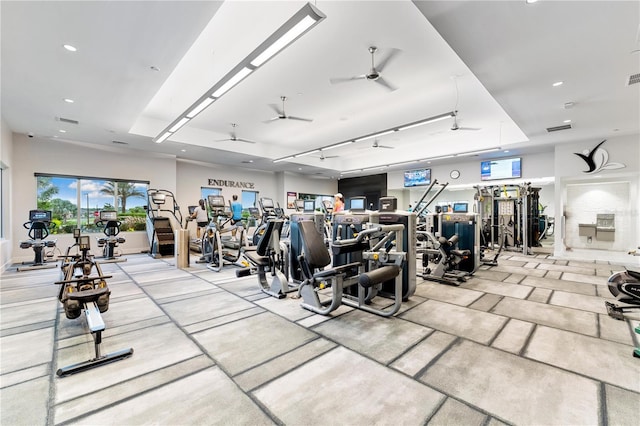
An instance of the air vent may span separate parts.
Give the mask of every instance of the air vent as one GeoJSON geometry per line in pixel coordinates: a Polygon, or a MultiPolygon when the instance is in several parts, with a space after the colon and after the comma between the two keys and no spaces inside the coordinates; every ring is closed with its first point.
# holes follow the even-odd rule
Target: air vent
{"type": "Polygon", "coordinates": [[[112,140],[113,145],[114,144],[123,145],[128,145],[128,143],[126,142],[114,140],[112,140]]]}
{"type": "Polygon", "coordinates": [[[569,124],[565,124],[567,125],[555,126],[557,127],[552,127],[545,129],[549,132],[553,132],[558,131],[571,129],[573,125],[569,124]]]}
{"type": "Polygon", "coordinates": [[[80,123],[76,120],[74,120],[61,117],[57,117],[57,120],[63,122],[67,123],[72,124],[78,125],[80,123]]]}
{"type": "Polygon", "coordinates": [[[635,73],[637,74],[630,75],[627,85],[629,86],[635,84],[640,83],[640,73],[635,73]]]}

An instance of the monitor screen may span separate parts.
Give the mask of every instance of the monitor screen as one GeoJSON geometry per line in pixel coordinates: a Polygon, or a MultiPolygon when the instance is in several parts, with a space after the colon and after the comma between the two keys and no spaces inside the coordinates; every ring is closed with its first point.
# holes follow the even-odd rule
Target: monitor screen
{"type": "Polygon", "coordinates": [[[208,202],[210,207],[213,208],[224,208],[225,206],[225,201],[223,196],[219,195],[208,195],[208,202]]]}
{"type": "Polygon", "coordinates": [[[521,178],[521,159],[519,156],[518,158],[502,159],[483,161],[481,163],[481,180],[493,180],[500,179],[521,178]]]}
{"type": "Polygon", "coordinates": [[[188,206],[188,209],[189,215],[193,215],[194,211],[197,206],[195,206],[191,205],[193,206],[188,206]]]}
{"type": "Polygon", "coordinates": [[[431,182],[431,169],[417,169],[419,170],[404,171],[404,187],[412,187],[416,186],[429,185],[431,182]]]}
{"type": "Polygon", "coordinates": [[[157,205],[163,205],[165,202],[166,198],[166,194],[162,194],[155,192],[156,193],[152,193],[151,198],[152,198],[152,202],[157,205]]]}
{"type": "Polygon", "coordinates": [[[262,198],[261,201],[261,203],[264,209],[272,209],[274,208],[274,204],[272,199],[268,198],[262,198]]]}
{"type": "Polygon", "coordinates": [[[314,212],[315,210],[315,201],[313,200],[304,200],[303,207],[303,211],[306,212],[314,212]]]}
{"type": "Polygon", "coordinates": [[[364,211],[366,207],[366,198],[364,197],[356,197],[350,199],[350,210],[353,210],[364,211]]]}
{"type": "Polygon", "coordinates": [[[104,221],[117,220],[117,212],[115,211],[100,211],[100,220],[104,221]]]}
{"type": "Polygon", "coordinates": [[[51,220],[51,215],[52,215],[51,211],[37,210],[31,210],[29,214],[29,220],[32,222],[37,221],[46,222],[50,222],[51,220]]]}
{"type": "Polygon", "coordinates": [[[448,213],[449,211],[449,207],[445,205],[446,206],[442,206],[442,213],[448,213]]]}
{"type": "Polygon", "coordinates": [[[297,199],[295,201],[295,209],[298,211],[300,211],[304,210],[305,202],[305,200],[297,199]]]}
{"type": "Polygon", "coordinates": [[[453,206],[453,212],[456,213],[467,213],[468,211],[468,203],[454,203],[453,206]]]}

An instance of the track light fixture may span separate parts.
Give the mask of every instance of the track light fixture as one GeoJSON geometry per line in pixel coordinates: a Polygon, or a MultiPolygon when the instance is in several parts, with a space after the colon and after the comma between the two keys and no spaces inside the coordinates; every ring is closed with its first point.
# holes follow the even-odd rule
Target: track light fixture
{"type": "Polygon", "coordinates": [[[295,154],[289,157],[273,160],[274,163],[284,161],[288,159],[301,157],[313,153],[317,152],[320,150],[324,151],[348,145],[354,143],[382,136],[396,132],[428,124],[456,116],[456,111],[451,111],[449,112],[431,117],[392,128],[383,130],[341,142],[321,147],[295,154]]]}
{"type": "Polygon", "coordinates": [[[242,61],[228,73],[185,111],[155,137],[153,142],[160,143],[167,139],[196,116],[265,63],[316,25],[327,17],[313,5],[307,3],[242,61]]]}

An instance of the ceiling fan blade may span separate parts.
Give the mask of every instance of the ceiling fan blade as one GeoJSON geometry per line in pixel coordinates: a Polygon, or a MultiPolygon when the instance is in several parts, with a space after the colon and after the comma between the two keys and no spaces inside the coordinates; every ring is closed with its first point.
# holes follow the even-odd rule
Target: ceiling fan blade
{"type": "Polygon", "coordinates": [[[257,142],[249,140],[248,140],[240,138],[236,138],[235,141],[243,142],[247,143],[254,144],[257,142]]]}
{"type": "Polygon", "coordinates": [[[267,104],[279,115],[277,116],[282,116],[284,115],[284,111],[279,108],[276,104],[267,104]]]}
{"type": "Polygon", "coordinates": [[[263,123],[268,124],[273,122],[276,121],[280,120],[281,119],[278,115],[278,117],[274,117],[267,120],[263,121],[263,123]]]}
{"type": "Polygon", "coordinates": [[[230,141],[233,139],[227,138],[225,139],[215,140],[212,142],[221,142],[230,141]]]}
{"type": "Polygon", "coordinates": [[[287,116],[286,119],[296,120],[299,121],[311,122],[314,120],[312,119],[304,118],[292,116],[287,116]]]}
{"type": "Polygon", "coordinates": [[[391,149],[395,149],[395,147],[391,146],[379,145],[376,147],[380,148],[391,149]]]}
{"type": "Polygon", "coordinates": [[[399,53],[401,52],[401,50],[396,48],[391,48],[390,50],[389,48],[389,53],[377,64],[376,68],[379,73],[381,73],[389,62],[399,53]]]}
{"type": "Polygon", "coordinates": [[[393,86],[389,83],[381,76],[374,80],[375,82],[380,84],[385,87],[389,90],[391,91],[395,91],[397,88],[393,86]]]}
{"type": "Polygon", "coordinates": [[[483,130],[480,128],[464,127],[458,127],[458,130],[474,131],[483,130]]]}
{"type": "Polygon", "coordinates": [[[345,78],[330,78],[330,83],[333,84],[337,84],[356,80],[365,79],[366,79],[366,75],[360,75],[358,76],[351,77],[345,78]]]}

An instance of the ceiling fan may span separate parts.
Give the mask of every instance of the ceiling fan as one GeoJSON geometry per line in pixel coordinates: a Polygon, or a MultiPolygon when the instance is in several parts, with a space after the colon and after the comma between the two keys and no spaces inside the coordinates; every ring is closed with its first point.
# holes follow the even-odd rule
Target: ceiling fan
{"type": "Polygon", "coordinates": [[[284,104],[287,99],[287,96],[281,96],[282,104],[282,109],[279,109],[277,105],[273,104],[269,104],[270,106],[278,115],[264,122],[265,123],[270,123],[278,120],[287,119],[300,121],[311,122],[314,120],[312,119],[304,118],[288,115],[285,112],[284,104]]]}
{"type": "Polygon", "coordinates": [[[372,148],[382,148],[389,149],[393,149],[396,148],[392,146],[380,145],[378,140],[376,138],[373,143],[372,148]]]}
{"type": "Polygon", "coordinates": [[[318,158],[322,161],[329,158],[337,158],[340,157],[336,155],[332,155],[326,156],[324,155],[324,151],[323,153],[321,150],[319,158],[318,156],[317,158],[318,158]]]}
{"type": "Polygon", "coordinates": [[[235,123],[231,123],[231,125],[233,129],[231,133],[230,134],[230,138],[223,139],[214,141],[216,142],[231,141],[238,142],[243,142],[253,144],[257,143],[256,142],[240,138],[237,137],[235,133],[235,129],[238,125],[235,123]]]}
{"type": "Polygon", "coordinates": [[[401,50],[397,49],[391,49],[387,56],[379,62],[376,68],[374,57],[378,47],[372,46],[368,49],[371,54],[371,70],[366,74],[345,78],[330,78],[330,84],[336,84],[356,80],[364,79],[376,82],[391,91],[398,89],[382,77],[382,72],[391,59],[401,50]]]}
{"type": "Polygon", "coordinates": [[[481,130],[481,128],[469,127],[462,127],[458,125],[457,114],[456,112],[453,117],[453,122],[452,126],[450,130],[455,131],[459,130],[474,131],[481,130]]]}

